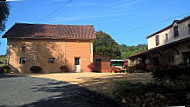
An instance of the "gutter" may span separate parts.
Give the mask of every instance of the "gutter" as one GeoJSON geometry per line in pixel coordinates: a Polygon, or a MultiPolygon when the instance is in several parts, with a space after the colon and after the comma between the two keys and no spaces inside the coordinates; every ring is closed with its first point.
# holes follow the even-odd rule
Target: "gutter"
{"type": "Polygon", "coordinates": [[[9,67],[10,54],[10,40],[8,40],[8,41],[7,54],[7,61],[9,67]]]}

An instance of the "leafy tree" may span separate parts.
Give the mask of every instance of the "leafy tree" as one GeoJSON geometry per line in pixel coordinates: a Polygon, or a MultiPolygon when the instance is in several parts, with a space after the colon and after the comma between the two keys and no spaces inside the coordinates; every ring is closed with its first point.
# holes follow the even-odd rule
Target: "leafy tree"
{"type": "Polygon", "coordinates": [[[4,1],[0,1],[0,31],[4,31],[5,27],[5,22],[6,22],[9,15],[9,8],[8,3],[4,1]]]}
{"type": "Polygon", "coordinates": [[[94,49],[94,52],[97,53],[113,57],[114,58],[120,58],[121,55],[119,47],[119,44],[112,39],[110,35],[102,31],[98,31],[97,33],[96,31],[96,37],[97,37],[94,41],[93,43],[94,47],[93,45],[94,49]]]}
{"type": "Polygon", "coordinates": [[[124,44],[120,45],[121,58],[125,58],[124,59],[129,56],[139,53],[148,49],[148,48],[147,44],[140,44],[136,46],[128,46],[124,44]]]}

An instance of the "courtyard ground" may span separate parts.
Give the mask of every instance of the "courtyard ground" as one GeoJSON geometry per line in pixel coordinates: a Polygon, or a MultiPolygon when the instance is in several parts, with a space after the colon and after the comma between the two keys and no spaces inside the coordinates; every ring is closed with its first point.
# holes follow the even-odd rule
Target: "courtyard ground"
{"type": "Polygon", "coordinates": [[[90,90],[84,87],[81,87],[75,84],[71,84],[66,82],[57,81],[52,79],[31,77],[24,75],[13,75],[1,74],[0,77],[0,107],[117,107],[121,105],[118,103],[106,96],[90,90]]]}
{"type": "Polygon", "coordinates": [[[80,86],[85,87],[91,90],[99,92],[105,94],[109,95],[112,91],[112,90],[117,82],[121,81],[125,81],[126,80],[132,82],[140,82],[145,83],[153,81],[152,76],[150,73],[58,73],[54,74],[32,74],[28,76],[42,78],[47,78],[56,80],[70,83],[72,84],[76,84],[80,86]]]}

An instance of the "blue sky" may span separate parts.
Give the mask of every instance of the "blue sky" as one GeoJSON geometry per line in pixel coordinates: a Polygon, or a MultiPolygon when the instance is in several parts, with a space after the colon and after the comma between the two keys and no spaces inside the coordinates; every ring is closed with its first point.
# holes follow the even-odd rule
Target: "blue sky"
{"type": "MultiPolygon", "coordinates": [[[[146,37],[151,34],[163,28],[172,23],[173,20],[177,19],[181,19],[186,16],[190,15],[190,7],[189,9],[190,0],[73,0],[66,5],[65,5],[69,0],[36,0],[34,3],[34,0],[22,0],[20,1],[9,1],[10,9],[10,15],[6,24],[6,31],[12,26],[16,23],[36,23],[51,24],[88,25],[94,25],[96,31],[101,30],[111,35],[114,40],[120,44],[125,44],[129,46],[134,45],[143,44],[147,44],[146,37]],[[52,14],[50,13],[55,12],[52,14]]],[[[1,43],[0,48],[0,55],[5,54],[6,52],[6,39],[0,38],[1,43]]],[[[0,33],[0,37],[5,33],[6,32],[0,33]]]]}

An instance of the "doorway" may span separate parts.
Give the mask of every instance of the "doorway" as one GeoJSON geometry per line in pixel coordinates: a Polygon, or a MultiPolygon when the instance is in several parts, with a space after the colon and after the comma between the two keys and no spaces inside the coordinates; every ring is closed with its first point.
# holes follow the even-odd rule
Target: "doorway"
{"type": "Polygon", "coordinates": [[[186,64],[190,64],[190,52],[183,52],[183,57],[185,65],[186,64]]]}
{"type": "Polygon", "coordinates": [[[80,62],[80,58],[78,57],[79,58],[75,58],[75,72],[79,73],[80,72],[81,72],[80,62]]]}
{"type": "Polygon", "coordinates": [[[156,66],[160,64],[159,61],[159,57],[157,56],[153,58],[153,62],[154,66],[156,66]]]}

